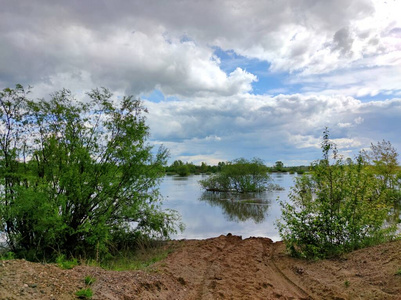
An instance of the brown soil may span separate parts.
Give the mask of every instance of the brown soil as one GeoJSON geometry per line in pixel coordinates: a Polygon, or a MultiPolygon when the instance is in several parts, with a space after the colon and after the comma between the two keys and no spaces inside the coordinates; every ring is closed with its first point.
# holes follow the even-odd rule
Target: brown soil
{"type": "Polygon", "coordinates": [[[89,275],[97,279],[91,287],[94,293],[92,299],[401,299],[401,275],[395,275],[401,268],[401,240],[356,251],[339,259],[308,261],[292,258],[285,254],[285,246],[280,242],[274,243],[268,238],[249,238],[242,241],[241,237],[228,235],[204,240],[192,240],[172,241],[171,245],[175,250],[165,259],[155,264],[148,271],[107,271],[97,267],[78,266],[70,270],[62,270],[55,265],[34,263],[21,260],[0,261],[0,299],[76,299],[75,292],[85,287],[84,278],[89,275]]]}

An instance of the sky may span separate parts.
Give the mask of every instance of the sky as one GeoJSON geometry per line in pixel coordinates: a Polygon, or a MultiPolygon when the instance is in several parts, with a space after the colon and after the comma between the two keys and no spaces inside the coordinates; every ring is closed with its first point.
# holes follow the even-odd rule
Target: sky
{"type": "Polygon", "coordinates": [[[401,152],[401,0],[395,0],[203,0],[162,0],[158,1],[92,0],[55,1],[51,0],[0,0],[0,89],[18,84],[33,86],[31,97],[44,98],[63,88],[70,89],[78,100],[85,98],[85,93],[96,87],[107,87],[118,100],[122,95],[133,95],[142,100],[148,109],[147,122],[150,128],[149,142],[156,147],[163,145],[170,150],[170,163],[178,159],[188,162],[215,164],[220,161],[257,157],[272,165],[279,160],[287,166],[308,164],[321,157],[320,145],[324,128],[328,126],[332,139],[345,157],[354,157],[358,151],[384,139],[401,152]]]}

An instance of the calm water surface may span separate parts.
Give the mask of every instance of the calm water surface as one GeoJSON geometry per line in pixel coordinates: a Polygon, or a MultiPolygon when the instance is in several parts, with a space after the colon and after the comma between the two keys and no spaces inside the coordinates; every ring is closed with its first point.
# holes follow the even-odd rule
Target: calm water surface
{"type": "Polygon", "coordinates": [[[231,233],[235,235],[240,235],[244,238],[255,236],[268,237],[275,241],[280,240],[275,224],[276,220],[280,217],[281,213],[279,204],[277,198],[284,201],[288,201],[288,193],[291,186],[293,186],[296,175],[272,173],[273,182],[283,187],[284,191],[273,191],[264,193],[247,195],[223,194],[204,192],[197,181],[206,178],[207,175],[195,175],[187,177],[170,176],[166,176],[160,186],[160,191],[164,198],[163,207],[173,209],[178,211],[182,217],[182,221],[186,226],[184,232],[172,236],[173,239],[200,239],[218,236],[222,234],[231,233]]]}

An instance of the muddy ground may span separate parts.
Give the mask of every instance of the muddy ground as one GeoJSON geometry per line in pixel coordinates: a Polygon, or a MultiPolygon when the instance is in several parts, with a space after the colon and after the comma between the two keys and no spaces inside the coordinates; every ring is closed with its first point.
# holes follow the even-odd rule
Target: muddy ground
{"type": "Polygon", "coordinates": [[[84,276],[91,276],[97,279],[91,287],[94,293],[92,299],[401,299],[401,274],[396,274],[401,272],[401,240],[356,251],[337,259],[310,261],[291,258],[286,254],[284,245],[280,242],[275,243],[266,238],[251,238],[242,240],[241,237],[228,235],[204,240],[192,240],[172,241],[170,246],[174,249],[167,258],[153,265],[147,271],[107,271],[97,267],[77,266],[71,270],[63,270],[52,264],[31,263],[23,260],[0,261],[0,299],[76,299],[75,292],[85,287],[84,276]]]}

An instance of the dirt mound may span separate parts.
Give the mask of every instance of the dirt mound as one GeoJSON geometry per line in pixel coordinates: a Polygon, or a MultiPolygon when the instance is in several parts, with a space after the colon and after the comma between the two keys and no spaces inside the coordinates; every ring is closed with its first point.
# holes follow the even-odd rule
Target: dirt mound
{"type": "Polygon", "coordinates": [[[83,266],[78,266],[71,270],[62,270],[55,265],[31,263],[23,260],[0,261],[0,299],[76,299],[75,292],[85,287],[84,276],[91,276],[97,279],[91,287],[94,293],[93,299],[401,299],[401,275],[395,275],[401,268],[401,240],[353,252],[338,259],[315,261],[306,261],[292,258],[285,254],[285,247],[281,242],[275,243],[266,238],[249,238],[242,241],[241,237],[228,235],[204,240],[192,240],[172,241],[171,246],[175,249],[166,259],[155,264],[147,272],[139,271],[108,271],[98,268],[83,266]]]}

